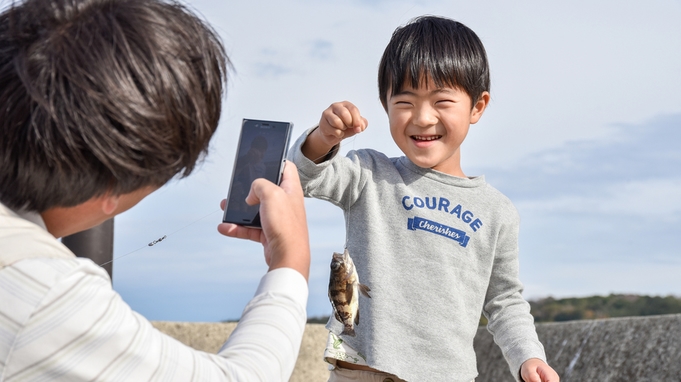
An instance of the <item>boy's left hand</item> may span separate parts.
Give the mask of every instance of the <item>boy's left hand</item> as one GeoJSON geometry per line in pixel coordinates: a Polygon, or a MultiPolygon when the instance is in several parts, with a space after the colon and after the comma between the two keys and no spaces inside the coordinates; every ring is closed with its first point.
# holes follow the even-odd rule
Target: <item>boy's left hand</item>
{"type": "Polygon", "coordinates": [[[520,377],[526,382],[559,382],[560,379],[558,375],[550,366],[540,359],[532,358],[523,363],[521,366],[520,377]]]}

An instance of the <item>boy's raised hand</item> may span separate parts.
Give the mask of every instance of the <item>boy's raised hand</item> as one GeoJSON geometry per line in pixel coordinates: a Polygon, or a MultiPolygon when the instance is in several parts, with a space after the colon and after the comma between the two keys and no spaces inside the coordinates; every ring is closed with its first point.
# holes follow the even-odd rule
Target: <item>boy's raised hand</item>
{"type": "Polygon", "coordinates": [[[334,103],[327,108],[322,114],[319,125],[319,129],[326,141],[333,146],[337,144],[343,139],[348,138],[365,130],[368,124],[367,120],[361,116],[359,109],[353,104],[347,101],[334,103]]]}
{"type": "Polygon", "coordinates": [[[521,370],[520,375],[522,380],[526,382],[559,382],[560,378],[553,368],[552,368],[542,360],[535,358],[530,358],[521,365],[521,370]]]}
{"type": "Polygon", "coordinates": [[[329,151],[335,146],[339,144],[342,140],[353,136],[364,131],[368,125],[366,118],[362,117],[358,108],[350,102],[346,101],[332,103],[323,113],[319,123],[319,127],[310,134],[301,148],[304,155],[309,159],[317,163],[322,162],[329,151]]]}

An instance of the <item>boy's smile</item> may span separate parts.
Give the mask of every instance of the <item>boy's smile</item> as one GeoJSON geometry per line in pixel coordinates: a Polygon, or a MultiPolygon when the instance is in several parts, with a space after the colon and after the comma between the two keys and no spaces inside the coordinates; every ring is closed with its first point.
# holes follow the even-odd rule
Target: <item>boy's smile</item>
{"type": "Polygon", "coordinates": [[[470,96],[460,88],[445,87],[439,88],[429,78],[427,84],[416,89],[411,87],[408,80],[400,93],[387,98],[387,109],[392,137],[398,146],[409,159],[420,167],[429,168],[455,176],[465,177],[460,165],[460,147],[466,136],[470,125],[478,121],[489,101],[489,93],[485,92],[472,108],[470,96]]]}

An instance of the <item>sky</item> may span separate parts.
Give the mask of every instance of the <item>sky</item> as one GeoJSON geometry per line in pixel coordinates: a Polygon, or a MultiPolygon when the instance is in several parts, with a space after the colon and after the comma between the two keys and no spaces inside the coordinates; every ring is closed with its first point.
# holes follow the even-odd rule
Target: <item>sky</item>
{"type": "MultiPolygon", "coordinates": [[[[318,122],[323,110],[335,101],[351,100],[370,122],[367,131],[342,143],[341,152],[369,147],[393,156],[402,155],[389,134],[386,115],[377,97],[377,62],[394,29],[421,14],[441,15],[463,22],[478,34],[486,48],[492,73],[491,102],[480,122],[472,126],[462,149],[462,167],[468,176],[484,175],[487,181],[509,197],[521,213],[520,275],[526,299],[574,297],[626,293],[681,296],[681,69],[681,1],[664,0],[644,2],[614,0],[557,2],[534,1],[370,0],[333,1],[321,0],[260,1],[196,0],[186,4],[208,22],[221,37],[232,62],[220,125],[205,161],[186,179],[174,180],[125,213],[115,218],[113,286],[134,309],[152,320],[207,322],[237,319],[267,269],[260,244],[221,236],[215,229],[221,220],[219,201],[227,196],[241,120],[247,118],[293,122],[295,138],[318,122]],[[152,247],[147,244],[163,236],[168,237],[152,247]]],[[[308,317],[329,315],[331,308],[326,294],[332,253],[344,250],[345,228],[341,210],[326,202],[306,199],[312,256],[308,317]]]]}

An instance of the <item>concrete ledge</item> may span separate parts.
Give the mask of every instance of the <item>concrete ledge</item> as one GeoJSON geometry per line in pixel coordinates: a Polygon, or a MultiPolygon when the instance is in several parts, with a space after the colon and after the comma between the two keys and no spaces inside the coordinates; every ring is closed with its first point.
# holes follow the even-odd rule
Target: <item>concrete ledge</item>
{"type": "MultiPolygon", "coordinates": [[[[561,382],[588,381],[628,382],[661,381],[681,381],[681,314],[596,320],[587,320],[558,323],[537,324],[537,332],[546,350],[548,361],[561,377],[561,382]]],[[[196,349],[216,353],[237,324],[231,323],[198,323],[152,322],[157,329],[196,349]]],[[[308,324],[305,331],[300,353],[291,382],[326,382],[330,373],[321,358],[326,341],[327,331],[322,324],[308,324]]],[[[480,327],[476,336],[475,343],[479,375],[475,382],[495,382],[514,381],[502,354],[485,327],[480,327]]]]}
{"type": "MultiPolygon", "coordinates": [[[[156,328],[185,344],[196,349],[212,353],[216,353],[227,339],[236,326],[236,323],[194,323],[160,322],[151,322],[156,328]]],[[[308,324],[305,330],[298,359],[290,382],[326,382],[330,376],[327,365],[322,359],[323,352],[326,345],[326,340],[328,333],[323,324],[308,324]]]]}
{"type": "MultiPolygon", "coordinates": [[[[561,382],[588,381],[628,382],[661,381],[681,381],[681,314],[594,320],[585,320],[556,323],[537,324],[537,333],[545,348],[549,364],[561,375],[561,382]]],[[[495,381],[514,381],[499,348],[494,344],[491,334],[484,328],[480,328],[475,339],[475,344],[479,375],[476,382],[495,381]]]]}

